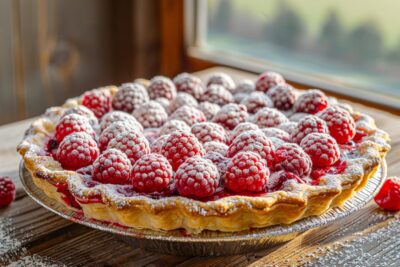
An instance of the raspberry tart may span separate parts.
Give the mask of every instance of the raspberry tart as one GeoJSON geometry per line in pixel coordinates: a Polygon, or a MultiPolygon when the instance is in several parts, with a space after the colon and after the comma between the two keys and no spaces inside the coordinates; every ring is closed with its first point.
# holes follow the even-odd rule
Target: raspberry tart
{"type": "Polygon", "coordinates": [[[133,83],[99,88],[86,92],[82,96],[66,100],[65,105],[50,108],[30,126],[17,149],[38,188],[55,201],[82,212],[88,218],[129,227],[162,231],[183,229],[190,233],[199,233],[205,230],[229,232],[265,227],[278,224],[288,224],[306,217],[321,215],[329,209],[341,205],[365,185],[379,167],[390,148],[388,134],[377,128],[372,117],[355,111],[349,106],[332,101],[319,89],[301,91],[288,85],[281,75],[273,72],[264,72],[256,81],[247,81],[251,90],[243,90],[226,74],[216,73],[205,83],[195,76],[188,74],[178,75],[173,82],[168,78],[157,76],[149,82],[142,79],[133,83]],[[240,98],[246,99],[239,104],[233,102],[240,98]],[[254,102],[254,94],[262,102],[254,102]]]}

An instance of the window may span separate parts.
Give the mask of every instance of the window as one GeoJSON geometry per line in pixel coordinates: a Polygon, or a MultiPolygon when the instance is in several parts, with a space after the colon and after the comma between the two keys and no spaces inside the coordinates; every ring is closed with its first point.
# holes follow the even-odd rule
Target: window
{"type": "Polygon", "coordinates": [[[272,69],[283,73],[289,80],[362,98],[396,108],[400,108],[400,27],[400,17],[398,13],[400,2],[396,0],[351,0],[326,0],[322,1],[308,0],[196,0],[188,2],[195,12],[192,22],[193,31],[189,30],[190,54],[216,62],[235,66],[259,72],[265,69],[272,69]]]}

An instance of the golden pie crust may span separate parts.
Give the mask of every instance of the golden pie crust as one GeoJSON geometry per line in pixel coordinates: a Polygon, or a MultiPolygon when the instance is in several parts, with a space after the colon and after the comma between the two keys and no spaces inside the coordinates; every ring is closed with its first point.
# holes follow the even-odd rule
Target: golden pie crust
{"type": "MultiPolygon", "coordinates": [[[[340,206],[356,192],[364,186],[370,177],[374,175],[386,154],[390,149],[388,134],[377,128],[372,118],[367,115],[355,112],[351,114],[356,122],[356,128],[366,134],[359,143],[359,147],[354,156],[346,160],[347,165],[343,173],[321,176],[319,185],[314,185],[290,183],[285,186],[285,191],[276,191],[257,196],[229,196],[213,201],[204,202],[179,196],[172,196],[156,199],[145,196],[135,196],[129,197],[117,192],[116,186],[107,184],[100,184],[90,188],[83,182],[83,176],[74,171],[68,171],[63,169],[60,164],[51,157],[46,155],[44,148],[50,136],[54,134],[56,125],[60,117],[66,109],[80,105],[80,97],[67,100],[63,106],[49,108],[45,114],[32,123],[17,149],[23,158],[26,167],[32,175],[35,185],[44,191],[46,195],[65,205],[63,193],[58,191],[56,186],[65,185],[81,207],[83,212],[86,217],[135,228],[143,228],[157,230],[185,229],[188,233],[198,233],[204,230],[233,231],[239,231],[251,228],[260,228],[277,224],[288,224],[306,217],[321,214],[333,207],[340,206]],[[94,197],[102,200],[97,202],[84,201],[94,197]]],[[[113,95],[118,88],[112,86],[102,88],[113,95]]]]}

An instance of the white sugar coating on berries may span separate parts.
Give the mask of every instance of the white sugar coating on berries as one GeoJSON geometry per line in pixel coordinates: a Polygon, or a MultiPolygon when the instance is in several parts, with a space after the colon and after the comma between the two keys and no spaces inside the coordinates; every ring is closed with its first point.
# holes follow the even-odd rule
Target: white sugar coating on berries
{"type": "Polygon", "coordinates": [[[289,120],[293,122],[298,122],[305,117],[310,115],[311,114],[300,112],[296,112],[298,113],[292,113],[294,114],[290,115],[289,120]]]}
{"type": "Polygon", "coordinates": [[[152,153],[156,153],[161,154],[162,152],[162,148],[166,141],[170,135],[161,135],[151,144],[150,148],[152,153]]]}
{"type": "Polygon", "coordinates": [[[219,153],[214,151],[209,151],[202,157],[209,160],[217,167],[220,177],[221,178],[223,178],[226,172],[230,159],[219,153]]]}
{"type": "Polygon", "coordinates": [[[227,134],[225,130],[221,125],[211,122],[202,122],[194,124],[191,128],[191,131],[198,140],[202,143],[210,142],[211,141],[215,141],[225,143],[227,140],[227,134]]]}
{"type": "Polygon", "coordinates": [[[249,94],[255,91],[255,84],[252,80],[246,79],[244,79],[237,83],[236,88],[235,86],[234,93],[235,95],[240,93],[249,94]]]}
{"type": "Polygon", "coordinates": [[[151,79],[149,87],[147,88],[149,95],[151,99],[154,99],[162,97],[169,99],[167,100],[172,100],[176,95],[176,89],[174,84],[169,78],[162,76],[155,76],[155,77],[151,79]]]}
{"type": "Polygon", "coordinates": [[[72,114],[77,114],[85,117],[88,118],[90,123],[92,127],[96,127],[98,124],[98,120],[94,113],[89,109],[86,107],[82,105],[80,105],[68,109],[64,112],[60,119],[61,119],[66,116],[72,114]]]}
{"type": "Polygon", "coordinates": [[[341,108],[345,110],[350,114],[354,113],[354,111],[351,105],[350,105],[346,103],[338,103],[332,106],[339,106],[341,108]]]}
{"type": "Polygon", "coordinates": [[[210,160],[202,158],[201,156],[195,156],[186,160],[178,169],[175,174],[175,185],[180,195],[184,196],[200,198],[210,196],[214,194],[219,184],[219,173],[217,168],[210,160]]]}
{"type": "Polygon", "coordinates": [[[185,105],[193,107],[197,107],[198,105],[197,100],[191,95],[187,93],[179,92],[176,97],[171,101],[169,106],[168,107],[168,113],[172,113],[179,108],[185,105]]]}
{"type": "Polygon", "coordinates": [[[172,168],[170,164],[166,158],[159,154],[152,153],[143,156],[137,161],[133,167],[131,172],[131,176],[132,182],[134,187],[137,191],[142,192],[150,193],[162,191],[167,189],[172,180],[173,176],[173,172],[172,168]]]}
{"type": "Polygon", "coordinates": [[[179,131],[186,132],[190,132],[191,130],[191,129],[184,121],[180,120],[168,120],[160,129],[160,133],[159,131],[160,136],[165,135],[171,134],[173,132],[177,130],[179,131]]]}
{"type": "Polygon", "coordinates": [[[106,128],[100,135],[98,141],[99,147],[101,152],[107,148],[109,142],[114,138],[121,133],[133,130],[137,130],[135,127],[128,123],[123,121],[120,121],[113,123],[106,128]]]}
{"type": "Polygon", "coordinates": [[[282,139],[275,137],[268,137],[268,138],[272,143],[275,149],[279,147],[283,144],[287,142],[282,140],[282,139]]]}
{"type": "Polygon", "coordinates": [[[209,77],[207,84],[207,86],[209,86],[213,84],[221,85],[226,89],[229,91],[233,91],[235,88],[235,83],[231,77],[228,74],[220,72],[216,72],[209,77]]]}
{"type": "Polygon", "coordinates": [[[259,128],[256,124],[249,122],[243,122],[239,124],[232,130],[231,135],[231,140],[233,141],[236,137],[245,132],[259,130],[259,128]]]}
{"type": "Polygon", "coordinates": [[[150,146],[148,141],[143,134],[134,130],[124,132],[118,135],[113,139],[109,143],[107,149],[113,148],[118,149],[127,155],[133,165],[139,159],[144,155],[150,153],[150,146]]]}
{"type": "Polygon", "coordinates": [[[263,73],[259,75],[259,76],[256,83],[256,89],[257,91],[266,92],[271,88],[279,84],[284,84],[286,83],[283,77],[278,73],[270,71],[267,71],[263,73]]]}
{"type": "Polygon", "coordinates": [[[201,98],[201,102],[207,101],[208,102],[216,104],[220,106],[222,106],[233,102],[233,97],[231,93],[221,85],[215,84],[210,84],[212,85],[208,86],[201,98]]]}
{"type": "Polygon", "coordinates": [[[93,179],[99,181],[103,183],[114,184],[126,184],[130,183],[130,171],[132,166],[130,161],[124,153],[119,150],[115,149],[107,149],[97,158],[93,164],[93,179]]]}
{"type": "Polygon", "coordinates": [[[267,138],[268,137],[273,137],[278,138],[286,142],[289,142],[290,140],[290,135],[286,132],[278,128],[270,127],[272,128],[265,128],[261,129],[261,130],[267,138]]]}
{"type": "Polygon", "coordinates": [[[222,156],[226,156],[227,151],[229,147],[225,144],[220,142],[215,141],[211,141],[203,144],[203,148],[205,149],[206,153],[212,152],[216,152],[222,155],[222,156]]]}
{"type": "Polygon", "coordinates": [[[273,167],[274,171],[285,170],[294,173],[298,175],[302,178],[304,176],[308,176],[312,169],[312,163],[311,159],[308,154],[304,152],[304,151],[299,145],[292,143],[285,143],[276,149],[275,154],[275,161],[273,167]]]}
{"type": "Polygon", "coordinates": [[[194,107],[193,107],[185,105],[178,109],[170,115],[169,120],[179,120],[184,121],[187,125],[191,126],[196,123],[206,121],[205,114],[204,116],[203,112],[194,107]]]}
{"type": "Polygon", "coordinates": [[[275,127],[280,125],[281,124],[289,121],[287,117],[282,113],[276,109],[266,107],[261,109],[255,114],[253,118],[253,122],[259,126],[260,128],[269,127],[275,127]]]}
{"type": "Polygon", "coordinates": [[[276,127],[278,128],[285,131],[286,132],[290,135],[294,130],[297,126],[297,122],[289,121],[290,122],[286,122],[279,125],[276,127]]]}
{"type": "Polygon", "coordinates": [[[249,113],[255,113],[261,109],[265,107],[269,107],[272,108],[273,104],[270,98],[262,92],[254,92],[244,98],[241,102],[241,104],[245,105],[249,113]]]}
{"type": "Polygon", "coordinates": [[[212,120],[213,117],[217,114],[220,109],[220,107],[219,105],[208,102],[201,102],[198,106],[197,108],[201,111],[202,111],[206,118],[206,120],[212,120]]]}
{"type": "Polygon", "coordinates": [[[212,120],[213,122],[218,123],[225,127],[226,129],[230,130],[234,129],[237,125],[247,120],[248,116],[247,110],[245,106],[240,104],[231,103],[226,105],[222,107],[214,117],[212,120]]]}
{"type": "Polygon", "coordinates": [[[87,107],[88,108],[94,113],[97,118],[100,118],[105,114],[111,109],[111,96],[109,92],[110,91],[98,89],[93,89],[95,90],[88,91],[83,94],[82,99],[82,105],[87,107]]]}
{"type": "MultiPolygon", "coordinates": [[[[11,204],[15,198],[16,194],[16,190],[15,185],[11,178],[9,177],[0,177],[0,209],[11,204]]],[[[1,239],[1,235],[0,237],[1,239]]],[[[1,248],[1,244],[0,246],[1,248]]]]}
{"type": "Polygon", "coordinates": [[[325,109],[328,105],[328,101],[326,95],[321,91],[317,89],[310,89],[312,90],[308,90],[299,96],[296,101],[293,107],[296,112],[302,112],[312,114],[314,114],[320,111],[325,109]]]}
{"type": "Polygon", "coordinates": [[[321,133],[312,133],[305,136],[302,140],[300,145],[303,149],[310,157],[313,163],[313,167],[324,167],[329,166],[333,164],[339,160],[340,154],[340,149],[335,139],[331,136],[327,134],[321,133]]]}
{"type": "Polygon", "coordinates": [[[183,92],[187,93],[191,95],[196,99],[200,99],[200,98],[204,91],[204,88],[200,79],[197,77],[191,74],[187,73],[182,73],[178,75],[173,79],[174,83],[178,92],[183,92]]]}
{"type": "Polygon", "coordinates": [[[141,124],[131,115],[125,112],[119,111],[110,111],[102,117],[100,124],[100,127],[103,132],[108,126],[109,126],[113,123],[120,121],[122,121],[126,123],[131,124],[133,128],[135,128],[140,131],[143,131],[143,128],[141,124]]]}
{"type": "Polygon", "coordinates": [[[161,98],[157,98],[153,100],[158,103],[167,111],[169,106],[171,102],[171,101],[163,97],[161,98]]]}
{"type": "Polygon", "coordinates": [[[293,106],[296,100],[297,96],[297,95],[293,87],[287,84],[281,84],[271,88],[267,93],[267,96],[272,100],[274,107],[280,110],[290,110],[293,106]]]}
{"type": "Polygon", "coordinates": [[[316,116],[312,115],[308,115],[299,121],[296,127],[291,134],[291,140],[299,144],[303,138],[309,134],[314,132],[323,133],[328,133],[328,129],[326,123],[322,120],[316,116]]]}
{"type": "Polygon", "coordinates": [[[248,95],[249,94],[243,93],[237,93],[233,95],[234,101],[234,103],[240,104],[248,95]]]}
{"type": "Polygon", "coordinates": [[[150,102],[144,104],[140,106],[133,112],[133,116],[141,123],[144,128],[157,128],[162,126],[168,118],[168,115],[163,107],[158,103],[154,101],[150,101],[150,102]]]}
{"type": "Polygon", "coordinates": [[[267,188],[271,191],[283,190],[288,191],[288,190],[292,184],[295,184],[304,183],[296,174],[283,170],[277,172],[273,172],[270,176],[267,183],[267,188]]]}
{"type": "Polygon", "coordinates": [[[72,113],[74,114],[67,115],[61,118],[56,127],[55,133],[55,137],[58,142],[60,142],[67,136],[75,132],[84,132],[91,136],[93,138],[95,138],[96,134],[93,128],[90,123],[88,118],[81,115],[76,114],[72,113]]]}
{"type": "Polygon", "coordinates": [[[149,102],[149,97],[146,88],[142,85],[138,83],[125,83],[120,86],[118,90],[115,94],[112,99],[112,105],[113,109],[118,110],[124,111],[128,113],[132,113],[136,108],[145,103],[149,102]]]}

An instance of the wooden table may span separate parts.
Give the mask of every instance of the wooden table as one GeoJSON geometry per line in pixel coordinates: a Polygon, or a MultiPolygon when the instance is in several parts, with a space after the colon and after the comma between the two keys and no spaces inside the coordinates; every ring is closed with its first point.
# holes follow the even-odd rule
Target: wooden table
{"type": "MultiPolygon", "coordinates": [[[[21,187],[18,177],[18,165],[20,158],[14,150],[26,129],[33,119],[6,125],[0,127],[0,176],[8,175],[13,178],[18,188],[16,201],[8,208],[0,209],[0,254],[0,266],[15,261],[28,265],[33,262],[43,262],[48,263],[55,262],[58,266],[62,263],[71,266],[175,266],[229,266],[302,265],[316,258],[320,259],[332,249],[346,253],[352,240],[375,234],[379,238],[371,244],[366,244],[369,262],[372,266],[379,266],[382,257],[389,255],[386,263],[400,266],[399,252],[387,251],[388,246],[396,248],[400,247],[400,229],[398,235],[384,236],[385,240],[380,240],[377,233],[392,223],[400,220],[398,214],[382,211],[372,202],[358,212],[329,226],[308,231],[291,241],[283,245],[261,251],[239,255],[219,257],[196,257],[174,256],[145,251],[137,247],[130,247],[114,235],[91,229],[65,220],[41,207],[28,197],[21,187]]],[[[371,115],[375,118],[379,127],[385,130],[392,136],[392,150],[387,157],[388,169],[388,175],[400,175],[400,117],[378,110],[351,102],[355,109],[371,115]]],[[[236,78],[255,78],[250,74],[221,68],[236,78]]],[[[349,256],[344,260],[348,263],[356,261],[365,256],[364,250],[349,256]]],[[[203,78],[216,69],[212,69],[197,73],[203,78]]]]}

